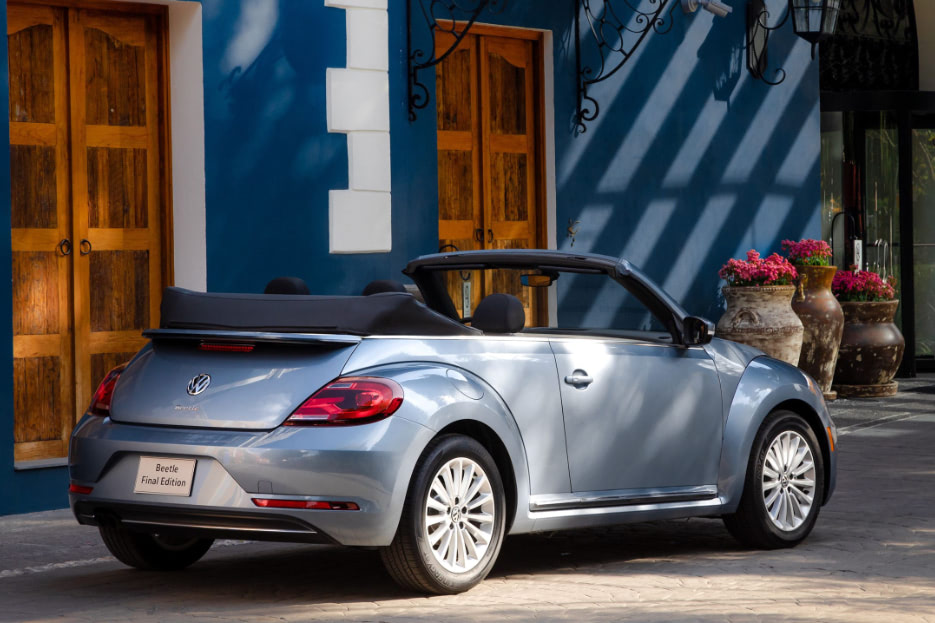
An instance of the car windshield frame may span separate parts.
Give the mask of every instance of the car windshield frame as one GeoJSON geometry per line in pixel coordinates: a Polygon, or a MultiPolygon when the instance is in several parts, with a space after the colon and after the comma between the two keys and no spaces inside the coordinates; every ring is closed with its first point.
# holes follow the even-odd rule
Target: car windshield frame
{"type": "MultiPolygon", "coordinates": [[[[688,314],[664,291],[625,259],[593,254],[577,254],[548,250],[511,249],[501,250],[463,251],[422,256],[411,261],[402,272],[414,281],[422,293],[426,304],[435,311],[453,319],[461,319],[444,283],[443,273],[455,270],[522,269],[568,273],[604,274],[632,295],[642,304],[663,324],[670,335],[674,344],[685,345],[684,321],[688,314]]],[[[593,330],[580,335],[600,334],[600,330],[593,330]]]]}

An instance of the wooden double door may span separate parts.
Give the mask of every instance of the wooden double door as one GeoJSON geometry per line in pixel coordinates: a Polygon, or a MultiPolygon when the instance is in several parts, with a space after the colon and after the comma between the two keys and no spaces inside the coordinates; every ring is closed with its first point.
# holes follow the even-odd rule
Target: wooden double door
{"type": "Polygon", "coordinates": [[[164,8],[139,6],[138,11],[87,10],[74,5],[9,4],[7,9],[10,97],[12,272],[15,460],[20,461],[66,457],[68,436],[106,370],[129,359],[145,342],[140,331],[157,324],[161,289],[170,279],[165,155],[164,8]]]}
{"type": "MultiPolygon", "coordinates": [[[[541,32],[475,25],[451,54],[436,67],[436,98],[439,193],[439,249],[446,250],[537,248],[544,246],[545,204],[543,188],[543,77],[541,32]]],[[[456,307],[467,317],[485,295],[496,291],[518,295],[526,308],[527,324],[544,323],[545,306],[529,288],[522,287],[517,275],[503,271],[474,271],[449,276],[449,290],[456,307]]],[[[435,55],[442,55],[453,43],[451,35],[437,35],[435,55]]]]}

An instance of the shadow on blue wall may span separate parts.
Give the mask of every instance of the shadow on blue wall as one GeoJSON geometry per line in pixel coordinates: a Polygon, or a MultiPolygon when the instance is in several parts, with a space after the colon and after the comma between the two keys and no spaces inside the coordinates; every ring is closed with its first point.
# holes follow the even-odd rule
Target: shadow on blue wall
{"type": "Polygon", "coordinates": [[[753,80],[739,65],[744,34],[741,10],[722,20],[701,14],[686,16],[671,34],[648,39],[645,49],[614,97],[605,103],[602,119],[591,128],[592,136],[578,137],[590,143],[577,160],[568,160],[559,167],[559,223],[567,216],[583,222],[578,244],[592,251],[627,257],[659,282],[691,311],[716,318],[719,314],[717,269],[728,259],[753,246],[766,253],[778,249],[780,239],[818,234],[819,156],[817,66],[808,62],[808,47],[789,32],[773,38],[770,54],[788,67],[788,82],[772,88],[753,80]],[[576,207],[571,201],[582,196],[588,199],[576,207]]]}

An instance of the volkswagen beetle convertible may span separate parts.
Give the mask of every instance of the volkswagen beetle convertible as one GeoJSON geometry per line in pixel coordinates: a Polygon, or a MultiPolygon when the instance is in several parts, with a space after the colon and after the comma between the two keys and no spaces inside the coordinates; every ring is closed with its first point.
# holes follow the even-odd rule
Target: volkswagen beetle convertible
{"type": "Polygon", "coordinates": [[[792,547],[808,536],[835,486],[835,429],[816,384],[804,373],[748,347],[714,338],[712,323],[690,315],[630,263],[610,257],[535,250],[457,252],[419,257],[402,271],[419,287],[415,296],[397,283],[374,282],[363,297],[310,296],[297,279],[274,279],[273,294],[216,294],[168,288],[162,301],[160,328],[145,332],[150,341],[127,365],[109,372],[72,435],[70,449],[70,502],[79,523],[96,526],[112,555],[132,567],[177,570],[198,561],[216,538],[292,541],[378,548],[388,571],[403,587],[433,593],[457,593],[480,583],[494,565],[505,535],[681,517],[722,517],[729,531],[743,543],[758,548],[792,547]]]}

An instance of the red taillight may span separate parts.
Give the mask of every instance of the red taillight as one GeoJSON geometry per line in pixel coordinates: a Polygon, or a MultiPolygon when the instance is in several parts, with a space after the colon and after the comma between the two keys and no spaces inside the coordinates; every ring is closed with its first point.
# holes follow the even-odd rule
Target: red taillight
{"type": "Polygon", "coordinates": [[[127,364],[122,364],[109,372],[99,386],[94,394],[89,409],[89,413],[93,415],[105,417],[110,415],[110,408],[114,390],[117,381],[127,364]]]}
{"type": "Polygon", "coordinates": [[[257,506],[267,508],[280,508],[303,509],[326,510],[359,510],[359,506],[355,502],[332,501],[311,501],[303,500],[271,499],[253,498],[252,501],[257,506]]]}
{"type": "Polygon", "coordinates": [[[199,345],[199,350],[213,352],[232,352],[245,353],[252,352],[256,346],[252,344],[224,343],[215,343],[201,342],[199,345]]]}
{"type": "Polygon", "coordinates": [[[94,488],[85,486],[78,485],[72,482],[69,487],[69,493],[84,494],[90,494],[94,488]]]}
{"type": "Polygon", "coordinates": [[[283,424],[293,426],[329,426],[363,424],[376,421],[388,417],[398,409],[403,400],[403,389],[392,380],[375,377],[344,377],[333,381],[319,390],[294,411],[283,424]]]}

